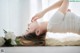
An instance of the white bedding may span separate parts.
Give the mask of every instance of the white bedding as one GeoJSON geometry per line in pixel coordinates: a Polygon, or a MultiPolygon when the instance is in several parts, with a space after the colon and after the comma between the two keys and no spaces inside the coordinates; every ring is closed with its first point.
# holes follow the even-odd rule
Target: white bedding
{"type": "Polygon", "coordinates": [[[56,33],[56,34],[48,32],[46,38],[46,45],[52,46],[57,45],[65,45],[63,46],[68,45],[70,46],[71,45],[76,45],[80,46],[80,35],[71,33],[61,34],[56,33]]]}

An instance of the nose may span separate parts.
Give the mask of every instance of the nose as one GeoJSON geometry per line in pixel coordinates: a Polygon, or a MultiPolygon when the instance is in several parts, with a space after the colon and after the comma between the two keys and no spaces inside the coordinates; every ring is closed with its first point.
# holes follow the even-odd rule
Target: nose
{"type": "Polygon", "coordinates": [[[27,32],[29,31],[27,30],[26,30],[27,32]]]}

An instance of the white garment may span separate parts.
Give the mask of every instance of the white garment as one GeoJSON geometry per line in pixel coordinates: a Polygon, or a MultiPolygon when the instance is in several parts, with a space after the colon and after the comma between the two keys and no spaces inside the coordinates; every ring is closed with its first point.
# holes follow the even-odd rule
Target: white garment
{"type": "Polygon", "coordinates": [[[57,11],[52,17],[49,21],[47,28],[48,31],[51,32],[55,33],[59,32],[60,33],[71,32],[80,34],[80,17],[71,12],[67,12],[65,15],[61,12],[57,11]]]}

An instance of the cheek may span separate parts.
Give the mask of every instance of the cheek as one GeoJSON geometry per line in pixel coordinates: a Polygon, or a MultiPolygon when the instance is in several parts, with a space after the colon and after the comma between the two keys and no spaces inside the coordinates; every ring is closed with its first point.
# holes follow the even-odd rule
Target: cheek
{"type": "Polygon", "coordinates": [[[44,32],[43,28],[40,28],[40,32],[43,33],[44,32]]]}

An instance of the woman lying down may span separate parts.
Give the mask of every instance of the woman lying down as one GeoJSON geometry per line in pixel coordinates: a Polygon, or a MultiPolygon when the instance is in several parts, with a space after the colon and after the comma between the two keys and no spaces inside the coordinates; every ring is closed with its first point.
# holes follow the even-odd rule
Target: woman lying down
{"type": "Polygon", "coordinates": [[[40,36],[41,34],[45,34],[47,32],[59,33],[63,33],[70,32],[80,34],[80,17],[75,14],[68,9],[69,4],[69,0],[59,0],[59,1],[49,7],[38,13],[34,16],[33,16],[31,21],[33,22],[29,24],[27,33],[34,33],[37,35],[35,36],[40,36]],[[58,10],[56,12],[48,22],[44,22],[38,23],[37,20],[38,19],[43,17],[47,12],[51,10],[55,9],[58,8],[58,10]]]}
{"type": "Polygon", "coordinates": [[[69,10],[68,11],[69,1],[67,0],[61,0],[59,1],[46,9],[42,11],[37,14],[32,18],[32,22],[29,26],[29,28],[28,32],[33,33],[31,32],[35,32],[37,36],[38,36],[43,33],[45,32],[46,34],[46,31],[49,32],[57,33],[55,32],[63,33],[70,32],[80,34],[80,17],[73,13],[69,10]],[[49,21],[49,22],[38,23],[37,20],[38,19],[43,17],[44,15],[44,14],[53,9],[55,9],[58,8],[58,10],[57,11],[49,21]]]}
{"type": "Polygon", "coordinates": [[[45,45],[45,38],[46,32],[50,32],[57,33],[58,32],[59,33],[63,33],[70,32],[80,34],[80,17],[73,13],[68,9],[69,4],[69,0],[59,0],[59,1],[49,7],[38,13],[33,17],[31,21],[33,21],[29,24],[28,29],[28,31],[27,29],[26,35],[25,35],[21,37],[17,37],[21,42],[23,45],[45,45]],[[43,17],[47,12],[51,10],[56,9],[57,7],[58,9],[51,19],[50,18],[49,22],[44,22],[38,23],[37,20],[38,19],[43,17]],[[30,41],[24,41],[26,40],[32,40],[30,41]]]}

